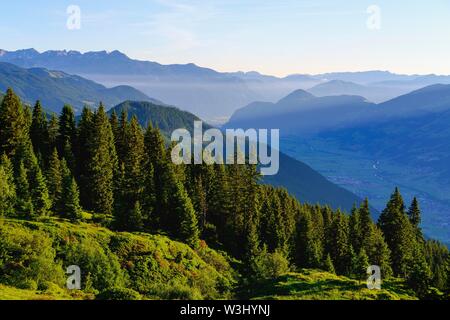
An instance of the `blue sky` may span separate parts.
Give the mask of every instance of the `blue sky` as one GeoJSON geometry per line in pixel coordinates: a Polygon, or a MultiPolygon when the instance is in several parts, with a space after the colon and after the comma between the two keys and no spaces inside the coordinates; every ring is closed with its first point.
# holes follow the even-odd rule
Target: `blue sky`
{"type": "Polygon", "coordinates": [[[400,73],[421,73],[450,74],[450,0],[417,1],[413,0],[296,0],[132,0],[128,1],[108,0],[46,0],[34,1],[16,0],[3,4],[0,22],[0,48],[11,50],[33,47],[40,51],[52,49],[70,49],[82,51],[106,50],[111,51],[117,49],[133,58],[156,61],[162,63],[194,63],[221,71],[256,70],[267,74],[282,75],[297,73],[318,73],[332,71],[388,70],[400,73]],[[68,16],[66,10],[69,5],[78,5],[81,10],[81,30],[67,30],[66,23],[68,16]],[[374,4],[381,10],[380,30],[368,29],[367,22],[371,15],[366,9],[374,4]]]}

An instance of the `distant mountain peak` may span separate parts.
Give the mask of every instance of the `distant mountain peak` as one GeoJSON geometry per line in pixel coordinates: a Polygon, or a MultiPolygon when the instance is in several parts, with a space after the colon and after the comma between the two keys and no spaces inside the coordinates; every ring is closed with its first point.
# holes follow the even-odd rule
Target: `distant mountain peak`
{"type": "Polygon", "coordinates": [[[301,102],[315,98],[315,96],[308,92],[304,90],[300,89],[294,91],[285,97],[278,101],[278,104],[283,104],[287,103],[292,104],[292,103],[301,102]]]}

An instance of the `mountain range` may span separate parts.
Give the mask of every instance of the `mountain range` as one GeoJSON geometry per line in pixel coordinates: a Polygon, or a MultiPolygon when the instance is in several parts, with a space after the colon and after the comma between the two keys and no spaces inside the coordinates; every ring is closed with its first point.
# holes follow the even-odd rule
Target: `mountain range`
{"type": "Polygon", "coordinates": [[[408,198],[418,196],[421,201],[424,213],[424,230],[430,235],[449,243],[450,205],[450,143],[450,84],[435,84],[409,93],[380,104],[369,103],[359,96],[343,96],[317,97],[299,89],[276,103],[253,103],[236,112],[225,127],[262,128],[279,128],[282,137],[281,150],[289,155],[310,165],[335,183],[361,196],[367,196],[378,210],[382,210],[387,197],[395,186],[399,186],[408,198]]]}
{"type": "Polygon", "coordinates": [[[76,112],[80,112],[84,105],[95,106],[102,102],[109,108],[127,99],[142,100],[157,102],[141,92],[129,86],[120,86],[109,88],[94,82],[75,75],[70,75],[61,71],[54,71],[42,68],[33,68],[27,69],[19,67],[9,63],[0,62],[0,91],[5,92],[7,88],[11,87],[26,103],[33,104],[39,99],[47,111],[59,113],[65,103],[73,106],[76,112]]]}
{"type": "Polygon", "coordinates": [[[225,122],[235,110],[254,101],[264,101],[275,102],[296,89],[310,90],[318,96],[327,96],[336,94],[361,95],[372,102],[382,102],[416,89],[435,83],[450,83],[450,76],[426,75],[401,75],[383,71],[345,72],[312,75],[304,74],[295,74],[284,77],[264,75],[257,72],[220,72],[192,64],[180,64],[164,65],[156,62],[135,60],[118,51],[107,52],[105,51],[81,53],[77,51],[55,50],[40,53],[34,49],[12,51],[0,50],[0,61],[11,63],[24,68],[45,68],[78,75],[110,87],[121,85],[130,85],[149,96],[194,113],[211,122],[225,122]],[[342,88],[342,83],[337,83],[333,80],[354,83],[346,88],[342,88]],[[326,87],[315,87],[331,81],[326,87]]]}

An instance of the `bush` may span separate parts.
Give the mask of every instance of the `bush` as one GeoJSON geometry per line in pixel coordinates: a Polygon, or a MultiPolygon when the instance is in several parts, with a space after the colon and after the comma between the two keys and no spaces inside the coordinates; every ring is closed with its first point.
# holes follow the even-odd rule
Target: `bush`
{"type": "Polygon", "coordinates": [[[169,283],[165,283],[155,284],[151,286],[149,290],[146,294],[151,297],[164,300],[202,300],[203,298],[201,292],[197,288],[191,287],[187,285],[182,284],[176,281],[172,281],[169,283]]]}
{"type": "Polygon", "coordinates": [[[128,300],[126,301],[135,300],[141,300],[142,298],[140,294],[132,289],[119,287],[114,287],[116,288],[111,288],[103,291],[98,295],[96,296],[96,300],[128,300]]]}
{"type": "Polygon", "coordinates": [[[101,290],[105,288],[120,287],[125,286],[125,277],[116,255],[112,254],[107,247],[104,249],[96,240],[89,238],[83,238],[67,244],[64,251],[65,257],[65,263],[67,266],[72,265],[76,265],[80,267],[82,277],[81,280],[82,289],[93,289],[101,290]],[[87,283],[93,288],[86,288],[87,283]]]}
{"type": "Polygon", "coordinates": [[[290,271],[289,262],[285,256],[281,252],[277,251],[273,253],[269,253],[265,247],[258,256],[254,258],[254,264],[253,268],[255,273],[255,277],[259,279],[274,279],[290,271]]]}
{"type": "Polygon", "coordinates": [[[46,282],[51,282],[60,285],[64,284],[65,275],[60,262],[56,261],[56,253],[52,245],[52,241],[45,233],[38,231],[31,232],[27,229],[19,227],[12,227],[4,225],[0,227],[0,282],[20,288],[36,290],[40,285],[46,282]]]}

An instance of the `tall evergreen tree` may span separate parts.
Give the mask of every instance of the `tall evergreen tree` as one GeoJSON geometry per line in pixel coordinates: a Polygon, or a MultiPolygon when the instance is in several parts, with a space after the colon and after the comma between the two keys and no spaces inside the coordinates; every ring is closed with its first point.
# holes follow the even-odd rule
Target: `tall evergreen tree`
{"type": "Polygon", "coordinates": [[[31,200],[30,187],[28,180],[28,176],[27,171],[22,160],[19,165],[18,173],[17,173],[15,181],[16,187],[16,210],[17,214],[21,217],[25,217],[30,218],[34,215],[34,211],[33,204],[31,200]]]}
{"type": "Polygon", "coordinates": [[[78,128],[77,141],[75,147],[76,165],[77,165],[75,173],[80,186],[80,199],[83,207],[89,210],[93,209],[92,198],[90,192],[89,182],[90,172],[89,173],[90,160],[93,156],[91,142],[94,132],[94,113],[87,107],[83,107],[82,113],[78,128]]]}
{"type": "Polygon", "coordinates": [[[127,229],[130,231],[142,231],[144,227],[144,223],[143,218],[142,209],[139,201],[136,201],[133,207],[127,213],[127,229]]]}
{"type": "Polygon", "coordinates": [[[419,205],[419,203],[416,197],[414,197],[410,207],[409,208],[407,215],[408,213],[409,220],[413,227],[415,231],[417,238],[418,241],[422,243],[424,242],[424,237],[420,226],[421,222],[421,213],[419,205]]]}
{"type": "Polygon", "coordinates": [[[54,148],[58,148],[59,132],[59,121],[57,116],[53,113],[50,118],[48,122],[47,131],[47,138],[46,145],[47,143],[46,149],[49,153],[50,156],[51,154],[54,149],[54,148]]]}
{"type": "Polygon", "coordinates": [[[80,205],[79,195],[79,191],[78,186],[67,165],[64,159],[61,163],[61,175],[63,176],[62,183],[62,193],[60,205],[63,216],[64,217],[74,222],[79,221],[82,217],[82,209],[80,205]]]}
{"type": "Polygon", "coordinates": [[[46,172],[46,178],[49,195],[49,197],[53,205],[52,207],[53,213],[60,214],[61,207],[59,206],[61,202],[61,196],[63,192],[62,183],[63,183],[63,179],[61,167],[61,163],[56,148],[55,148],[52,153],[49,160],[48,168],[46,172]]]}
{"type": "Polygon", "coordinates": [[[426,260],[423,252],[419,246],[414,247],[414,259],[411,264],[409,272],[406,279],[408,284],[416,293],[420,298],[424,298],[427,294],[431,284],[432,276],[430,268],[426,260]]]}
{"type": "Polygon", "coordinates": [[[335,270],[332,259],[331,258],[330,254],[327,254],[326,258],[323,265],[324,270],[330,273],[335,274],[335,270]]]}
{"type": "Polygon", "coordinates": [[[197,246],[199,238],[199,234],[197,217],[192,204],[182,184],[174,179],[170,183],[170,197],[169,201],[170,205],[170,215],[174,218],[172,223],[176,222],[174,234],[183,241],[193,247],[197,246]]]}
{"type": "Polygon", "coordinates": [[[334,242],[331,247],[331,254],[337,274],[348,274],[351,268],[351,260],[349,236],[349,231],[347,217],[343,213],[338,210],[335,217],[333,225],[333,237],[334,242]]]}
{"type": "Polygon", "coordinates": [[[28,136],[29,129],[21,102],[18,96],[9,88],[6,93],[0,106],[0,154],[6,153],[5,154],[10,157],[16,153],[18,147],[30,138],[28,136]]]}
{"type": "Polygon", "coordinates": [[[356,249],[360,250],[364,248],[364,253],[370,250],[372,235],[374,224],[371,217],[368,198],[366,198],[362,204],[359,210],[360,230],[361,239],[360,240],[361,247],[356,249]]]}
{"type": "Polygon", "coordinates": [[[48,190],[46,184],[45,178],[39,166],[35,166],[30,170],[29,179],[30,190],[31,196],[31,200],[33,205],[35,217],[44,217],[50,215],[50,210],[52,205],[51,201],[49,197],[48,190]]]}
{"type": "Polygon", "coordinates": [[[66,159],[68,165],[71,170],[75,169],[75,149],[77,135],[77,131],[76,126],[75,117],[73,109],[70,105],[64,105],[59,118],[59,122],[58,147],[58,151],[62,158],[66,159]]]}
{"type": "Polygon", "coordinates": [[[48,135],[47,121],[46,116],[42,108],[40,101],[38,100],[35,105],[33,110],[32,117],[32,121],[30,129],[30,135],[33,146],[34,151],[38,158],[46,159],[48,155],[47,147],[48,135]]]}
{"type": "Polygon", "coordinates": [[[412,226],[407,217],[405,210],[403,199],[397,187],[387,205],[380,216],[378,224],[383,232],[387,243],[391,251],[391,256],[394,275],[407,277],[408,267],[412,262],[413,258],[413,250],[416,243],[412,226]]]}
{"type": "Polygon", "coordinates": [[[14,181],[14,173],[12,164],[8,157],[4,153],[0,159],[0,217],[5,216],[10,216],[14,214],[14,207],[16,200],[16,187],[14,181]]]}
{"type": "Polygon", "coordinates": [[[356,263],[353,271],[356,277],[360,280],[364,279],[367,275],[367,268],[369,267],[370,263],[369,264],[369,259],[363,247],[358,254],[356,259],[356,263]]]}
{"type": "Polygon", "coordinates": [[[301,216],[298,225],[297,229],[296,252],[296,264],[301,267],[312,268],[317,268],[321,266],[323,258],[320,251],[319,244],[316,240],[314,236],[314,229],[312,220],[311,215],[309,211],[305,210],[301,216]]]}
{"type": "Polygon", "coordinates": [[[93,129],[92,136],[88,137],[87,147],[90,149],[90,157],[87,162],[88,168],[88,188],[91,200],[92,210],[96,212],[109,215],[113,213],[114,203],[114,176],[117,171],[117,158],[114,143],[114,139],[109,120],[101,103],[94,116],[93,123],[93,129]]]}

